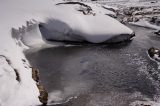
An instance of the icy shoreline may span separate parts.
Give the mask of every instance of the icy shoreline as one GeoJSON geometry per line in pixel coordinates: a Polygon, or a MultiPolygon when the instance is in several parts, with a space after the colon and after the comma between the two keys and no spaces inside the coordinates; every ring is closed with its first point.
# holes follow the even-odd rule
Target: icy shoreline
{"type": "Polygon", "coordinates": [[[105,15],[107,14],[116,15],[112,11],[101,8],[101,5],[94,5],[90,3],[85,3],[90,6],[91,6],[93,10],[88,12],[88,8],[81,6],[77,5],[71,6],[67,5],[53,6],[56,4],[50,0],[34,0],[36,1],[28,0],[20,0],[12,1],[6,0],[1,2],[0,6],[1,14],[0,20],[2,21],[0,27],[1,31],[0,32],[1,36],[0,43],[1,41],[0,50],[0,80],[1,84],[0,89],[0,105],[5,106],[24,106],[41,104],[38,98],[40,94],[35,82],[32,78],[32,69],[29,63],[26,59],[24,55],[23,51],[33,47],[37,49],[45,45],[46,45],[47,39],[64,41],[62,40],[77,41],[87,41],[93,43],[101,43],[106,41],[110,38],[112,42],[117,42],[130,39],[134,36],[132,30],[127,27],[111,17],[105,15]],[[39,29],[39,23],[45,28],[39,29]],[[115,35],[121,38],[116,38],[115,41],[115,35]],[[55,20],[47,21],[51,19],[55,20]],[[118,35],[123,35],[122,37],[118,35]]]}
{"type": "MultiPolygon", "coordinates": [[[[135,39],[130,43],[122,46],[118,45],[110,45],[109,47],[106,45],[102,45],[94,46],[90,45],[86,46],[67,46],[53,47],[45,48],[35,52],[32,50],[27,51],[29,54],[28,58],[30,62],[39,68],[42,75],[42,80],[46,86],[49,91],[49,104],[56,104],[59,106],[67,105],[71,104],[85,105],[87,102],[89,106],[95,104],[100,105],[110,103],[114,103],[119,100],[123,104],[125,100],[120,100],[125,98],[125,95],[129,95],[126,98],[130,97],[132,98],[144,97],[144,101],[140,99],[136,100],[131,99],[131,103],[130,106],[137,106],[142,104],[144,105],[159,106],[158,99],[158,95],[156,98],[156,93],[154,93],[154,86],[158,90],[159,83],[156,79],[158,74],[156,64],[155,65],[155,69],[152,69],[153,65],[146,53],[150,45],[154,45],[160,47],[158,42],[150,42],[155,40],[148,38],[153,30],[141,27],[129,26],[130,28],[134,29],[137,35],[135,39]],[[125,86],[131,88],[128,84],[130,81],[134,83],[132,86],[131,91],[135,91],[136,88],[140,88],[141,94],[140,92],[136,92],[132,94],[124,93],[119,93],[115,92],[107,94],[101,93],[100,92],[108,88],[103,87],[101,84],[106,85],[109,83],[107,78],[113,75],[112,79],[116,78],[120,75],[124,75],[124,74],[128,72],[133,74],[128,74],[126,74],[126,77],[122,77],[119,79],[123,79],[129,78],[124,85],[125,86]],[[92,82],[100,81],[100,85],[93,85],[97,93],[93,92],[93,94],[86,96],[88,92],[85,90],[92,89],[92,83],[87,79],[91,77],[95,74],[95,79],[90,80],[96,80],[92,82]],[[153,82],[146,85],[144,78],[141,79],[144,75],[146,79],[153,79],[153,82]],[[133,79],[139,76],[141,81],[134,81],[133,79]],[[151,97],[145,96],[147,90],[150,95],[151,91],[151,97]],[[135,69],[139,74],[137,75],[132,73],[135,69]],[[110,99],[111,97],[119,99],[109,101],[110,99]],[[91,100],[86,101],[91,95],[91,100]],[[42,63],[51,63],[46,65],[42,63]],[[153,88],[151,85],[155,83],[153,88]],[[149,86],[144,88],[144,85],[149,86]],[[138,85],[136,84],[142,82],[142,83],[138,85]],[[130,79],[130,75],[133,77],[130,79]],[[62,88],[64,83],[64,89],[62,88]],[[88,75],[90,72],[91,76],[88,75]],[[48,55],[45,57],[46,53],[48,55]],[[129,67],[124,67],[127,65],[129,67]],[[45,68],[47,70],[42,70],[45,68]],[[119,73],[118,75],[115,73],[119,73]],[[63,75],[65,79],[63,79],[63,75]],[[71,99],[68,101],[67,99],[71,99]],[[73,97],[78,96],[75,98],[73,97]]],[[[113,83],[117,89],[117,84],[119,85],[124,82],[115,84],[111,80],[109,88],[113,83]]],[[[123,84],[119,87],[123,89],[123,84]]],[[[121,105],[123,106],[129,106],[128,105],[121,105]]],[[[151,36],[154,36],[153,32],[151,36]]],[[[115,82],[119,80],[114,80],[115,82]]],[[[116,104],[112,106],[117,106],[116,104]]],[[[74,105],[72,106],[78,106],[74,105]]]]}

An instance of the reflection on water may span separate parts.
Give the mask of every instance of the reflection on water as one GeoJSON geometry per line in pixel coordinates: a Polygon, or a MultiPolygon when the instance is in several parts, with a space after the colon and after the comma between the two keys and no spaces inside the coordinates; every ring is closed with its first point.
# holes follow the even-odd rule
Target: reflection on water
{"type": "Polygon", "coordinates": [[[131,28],[135,30],[137,36],[131,43],[125,44],[120,44],[109,46],[105,45],[89,46],[80,46],[56,47],[43,49],[38,51],[34,52],[30,50],[26,52],[26,56],[29,60],[32,65],[40,70],[41,80],[44,85],[49,92],[50,97],[48,102],[63,102],[67,100],[71,97],[76,97],[78,98],[73,98],[62,106],[127,106],[131,103],[137,100],[141,101],[155,100],[159,93],[159,84],[158,84],[160,80],[158,76],[159,73],[157,68],[157,64],[149,59],[146,52],[149,47],[155,46],[160,49],[160,42],[156,39],[151,39],[154,35],[150,32],[153,31],[148,29],[130,26],[131,28]]]}

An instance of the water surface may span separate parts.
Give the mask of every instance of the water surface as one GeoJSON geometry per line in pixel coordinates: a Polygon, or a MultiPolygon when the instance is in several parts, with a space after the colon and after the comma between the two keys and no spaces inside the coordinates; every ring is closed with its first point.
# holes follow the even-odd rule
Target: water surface
{"type": "Polygon", "coordinates": [[[136,35],[135,39],[129,43],[124,43],[113,45],[97,45],[65,46],[46,48],[35,52],[31,49],[26,52],[26,56],[30,62],[32,66],[38,68],[40,71],[41,81],[48,91],[50,96],[49,98],[49,102],[62,103],[73,97],[69,102],[59,105],[62,106],[128,106],[133,102],[137,100],[144,101],[153,100],[157,100],[160,94],[159,82],[160,80],[158,67],[156,63],[149,59],[147,52],[148,49],[153,46],[159,48],[160,48],[160,38],[153,34],[153,30],[141,27],[129,26],[131,28],[135,31],[136,35]]]}

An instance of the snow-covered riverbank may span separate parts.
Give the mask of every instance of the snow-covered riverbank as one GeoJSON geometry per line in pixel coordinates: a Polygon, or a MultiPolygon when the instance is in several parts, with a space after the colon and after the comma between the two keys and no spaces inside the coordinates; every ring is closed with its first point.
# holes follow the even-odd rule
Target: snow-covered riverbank
{"type": "Polygon", "coordinates": [[[73,3],[68,4],[62,3],[58,5],[54,5],[60,2],[59,0],[55,1],[49,0],[13,0],[15,1],[7,0],[1,0],[0,7],[1,14],[0,21],[1,21],[0,28],[0,64],[0,80],[1,84],[0,89],[0,105],[5,106],[20,106],[37,105],[41,104],[38,97],[39,97],[40,93],[37,87],[36,82],[32,78],[32,67],[24,55],[24,50],[31,49],[38,49],[47,45],[54,46],[53,43],[50,43],[46,40],[59,41],[72,41],[81,42],[86,41],[92,43],[102,43],[107,42],[111,43],[120,42],[126,40],[130,40],[134,35],[132,30],[126,26],[122,24],[113,18],[116,14],[113,10],[118,9],[113,7],[99,4],[86,3],[80,3],[73,5],[73,3]]]}
{"type": "Polygon", "coordinates": [[[157,63],[149,59],[147,52],[150,47],[154,46],[160,49],[160,38],[153,33],[152,34],[153,29],[151,29],[129,25],[129,27],[135,31],[136,35],[135,39],[131,42],[111,45],[89,45],[67,46],[53,47],[43,48],[39,50],[34,51],[34,49],[31,49],[25,52],[27,57],[32,65],[40,70],[41,75],[41,79],[43,83],[48,91],[49,95],[49,104],[60,104],[56,106],[63,106],[67,105],[76,106],[101,106],[105,105],[118,106],[141,106],[141,104],[145,105],[154,106],[159,106],[159,92],[160,94],[159,77],[160,75],[157,63]]]}

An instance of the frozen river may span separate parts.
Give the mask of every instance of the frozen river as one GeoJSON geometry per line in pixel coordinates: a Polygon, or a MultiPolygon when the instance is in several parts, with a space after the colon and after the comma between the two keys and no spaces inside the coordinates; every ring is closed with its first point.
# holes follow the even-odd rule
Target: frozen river
{"type": "Polygon", "coordinates": [[[153,30],[140,27],[128,26],[135,31],[136,35],[132,42],[112,45],[102,45],[68,46],[64,46],[48,48],[42,49],[35,52],[31,50],[26,51],[26,56],[30,62],[32,66],[38,68],[40,72],[41,81],[49,93],[49,104],[58,103],[62,103],[56,106],[128,106],[135,101],[157,101],[160,95],[160,88],[159,84],[160,80],[158,67],[156,63],[149,59],[147,52],[148,49],[153,46],[159,48],[160,48],[160,38],[153,34],[153,30]],[[66,101],[70,99],[71,100],[63,104],[66,101]]]}

